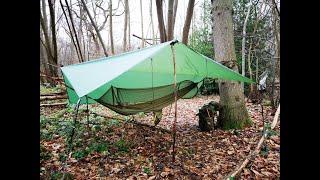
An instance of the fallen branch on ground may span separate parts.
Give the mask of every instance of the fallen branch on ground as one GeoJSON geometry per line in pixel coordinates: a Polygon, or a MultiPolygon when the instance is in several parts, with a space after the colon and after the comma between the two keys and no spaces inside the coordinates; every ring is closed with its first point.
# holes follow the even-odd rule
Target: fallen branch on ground
{"type": "Polygon", "coordinates": [[[43,73],[40,73],[41,78],[42,77],[46,77],[49,78],[53,80],[59,81],[63,81],[63,78],[58,77],[54,77],[47,75],[43,73]]]}
{"type": "Polygon", "coordinates": [[[40,96],[55,96],[60,95],[64,95],[67,93],[65,91],[61,91],[59,92],[55,92],[43,94],[40,94],[40,96]]]}
{"type": "Polygon", "coordinates": [[[67,95],[57,95],[55,96],[45,96],[41,97],[40,95],[40,101],[51,100],[63,99],[67,99],[67,95]]]}
{"type": "Polygon", "coordinates": [[[65,106],[68,104],[65,102],[61,103],[57,103],[49,104],[40,104],[40,107],[46,107],[59,106],[65,106]]]}
{"type": "Polygon", "coordinates": [[[133,123],[134,124],[148,127],[153,129],[163,131],[161,132],[171,133],[171,131],[163,128],[157,127],[147,124],[142,123],[135,121],[126,121],[124,118],[116,117],[107,116],[102,114],[91,111],[89,111],[93,114],[97,114],[96,115],[110,119],[115,119],[119,120],[123,122],[133,123]]]}
{"type": "MultiPolygon", "coordinates": [[[[248,156],[246,158],[240,166],[234,171],[226,178],[224,179],[231,179],[235,177],[238,173],[242,171],[242,169],[246,167],[246,166],[250,161],[251,160],[259,154],[261,147],[264,141],[266,136],[267,136],[267,131],[269,130],[266,130],[260,140],[257,146],[253,152],[248,156]]],[[[271,129],[272,131],[275,127],[277,123],[279,117],[280,111],[280,103],[278,107],[272,123],[271,125],[271,129]]]]}

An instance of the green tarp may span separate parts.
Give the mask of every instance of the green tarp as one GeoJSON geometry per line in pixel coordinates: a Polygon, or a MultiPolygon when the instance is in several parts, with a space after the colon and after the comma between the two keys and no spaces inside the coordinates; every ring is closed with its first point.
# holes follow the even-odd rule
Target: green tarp
{"type": "MultiPolygon", "coordinates": [[[[140,112],[161,111],[161,109],[174,101],[173,95],[174,91],[173,85],[174,79],[173,56],[170,43],[171,41],[146,48],[114,56],[107,57],[78,64],[62,67],[62,73],[67,89],[68,96],[70,104],[75,104],[81,97],[80,104],[97,102],[121,114],[134,114],[140,112]]],[[[177,85],[179,98],[190,98],[197,94],[198,88],[203,79],[207,77],[217,79],[231,80],[252,83],[253,81],[241,75],[213,60],[192,50],[182,43],[178,42],[173,45],[175,53],[177,85]]]]}

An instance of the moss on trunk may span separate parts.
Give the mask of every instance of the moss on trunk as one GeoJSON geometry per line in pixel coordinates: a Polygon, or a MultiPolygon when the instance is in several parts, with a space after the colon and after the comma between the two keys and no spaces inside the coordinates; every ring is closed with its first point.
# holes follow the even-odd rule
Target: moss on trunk
{"type": "Polygon", "coordinates": [[[243,129],[243,128],[251,125],[252,123],[252,121],[249,116],[245,106],[244,104],[238,104],[237,106],[231,105],[233,106],[223,106],[223,107],[220,112],[218,123],[219,123],[218,126],[223,129],[243,129]]]}

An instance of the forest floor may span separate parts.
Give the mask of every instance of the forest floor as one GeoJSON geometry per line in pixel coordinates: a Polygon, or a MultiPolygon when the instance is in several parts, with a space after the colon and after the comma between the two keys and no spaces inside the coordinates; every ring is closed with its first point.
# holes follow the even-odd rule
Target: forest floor
{"type": "MultiPolygon", "coordinates": [[[[177,135],[176,140],[176,161],[172,164],[172,137],[170,133],[160,130],[160,128],[171,130],[174,114],[174,106],[164,107],[162,121],[154,128],[140,125],[130,122],[130,117],[122,116],[100,105],[89,105],[91,111],[116,118],[107,118],[94,114],[90,114],[88,126],[85,109],[85,105],[80,106],[78,119],[80,123],[77,124],[73,142],[74,149],[70,157],[66,154],[69,135],[73,125],[72,117],[73,111],[72,107],[41,107],[40,116],[40,132],[41,138],[40,142],[41,156],[40,162],[41,166],[40,173],[41,179],[58,179],[62,176],[62,172],[67,172],[65,177],[70,177],[76,179],[222,179],[235,169],[256,146],[262,135],[263,124],[260,106],[250,103],[246,104],[251,118],[253,122],[252,126],[241,130],[214,130],[210,132],[200,132],[198,128],[198,119],[196,115],[200,107],[213,100],[218,100],[219,96],[198,96],[191,99],[179,99],[178,104],[177,135]],[[123,117],[124,121],[118,120],[123,117]]],[[[280,179],[280,125],[279,121],[274,130],[266,140],[261,152],[240,173],[240,179],[280,179]]],[[[151,114],[140,113],[134,116],[134,120],[138,122],[153,125],[151,114]]],[[[270,106],[264,106],[265,121],[271,123],[273,119],[270,106]]]]}

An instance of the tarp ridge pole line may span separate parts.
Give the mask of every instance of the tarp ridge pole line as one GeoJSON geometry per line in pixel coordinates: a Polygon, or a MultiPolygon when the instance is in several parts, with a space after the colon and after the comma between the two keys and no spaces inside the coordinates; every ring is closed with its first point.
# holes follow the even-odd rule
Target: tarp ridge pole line
{"type": "Polygon", "coordinates": [[[176,129],[177,113],[177,97],[176,80],[176,64],[175,55],[174,46],[173,48],[174,44],[175,43],[171,44],[170,42],[171,47],[173,60],[174,72],[174,91],[175,107],[175,112],[174,116],[173,131],[172,129],[173,135],[173,152],[172,161],[175,162],[175,150],[176,134],[176,129]]]}

